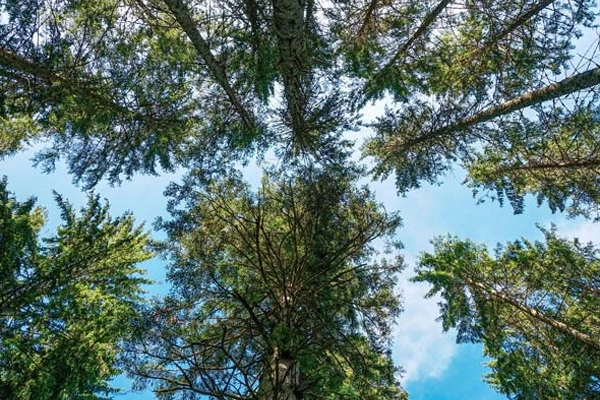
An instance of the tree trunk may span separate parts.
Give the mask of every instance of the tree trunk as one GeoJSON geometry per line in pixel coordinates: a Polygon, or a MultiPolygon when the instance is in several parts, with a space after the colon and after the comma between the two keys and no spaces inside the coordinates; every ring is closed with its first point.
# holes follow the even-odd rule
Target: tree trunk
{"type": "Polygon", "coordinates": [[[247,128],[252,130],[255,126],[254,119],[251,113],[247,110],[230,84],[225,70],[219,63],[212,53],[208,44],[204,39],[196,27],[196,24],[191,17],[189,9],[182,0],[163,0],[173,14],[176,20],[188,37],[196,50],[208,68],[217,84],[224,90],[229,100],[247,128]]]}
{"type": "Polygon", "coordinates": [[[588,169],[600,167],[600,159],[587,159],[587,160],[560,162],[530,162],[520,165],[501,167],[496,169],[495,173],[499,174],[517,171],[553,170],[578,170],[583,169],[588,170],[588,169]]]}
{"type": "Polygon", "coordinates": [[[545,86],[532,92],[528,92],[520,96],[507,101],[501,104],[486,109],[474,115],[459,120],[455,122],[415,138],[404,142],[401,135],[399,135],[387,145],[389,151],[406,151],[418,145],[447,136],[453,136],[459,131],[464,130],[478,124],[484,123],[496,118],[546,101],[555,99],[568,94],[589,88],[594,86],[600,84],[600,66],[593,69],[545,86]]]}
{"type": "Polygon", "coordinates": [[[378,4],[380,0],[371,0],[368,6],[364,17],[357,32],[357,37],[362,38],[368,30],[369,25],[371,22],[376,10],[377,10],[379,4],[378,4]]]}
{"type": "Polygon", "coordinates": [[[307,131],[306,123],[307,99],[309,89],[308,75],[310,71],[310,63],[308,59],[307,42],[308,14],[313,10],[308,10],[307,3],[312,6],[312,2],[305,0],[273,0],[273,17],[278,46],[279,58],[278,68],[283,82],[285,99],[294,136],[301,139],[307,131]]]}
{"type": "MultiPolygon", "coordinates": [[[[491,38],[480,48],[475,50],[470,53],[469,59],[473,59],[479,57],[495,47],[497,43],[516,29],[524,24],[537,14],[554,2],[556,0],[543,0],[543,1],[515,19],[504,29],[491,38]]],[[[398,62],[401,57],[405,56],[408,50],[413,43],[420,38],[441,13],[451,2],[451,0],[442,0],[430,13],[426,15],[418,29],[414,33],[377,74],[378,75],[384,74],[388,69],[398,62]]]]}
{"type": "Polygon", "coordinates": [[[496,299],[509,304],[517,309],[533,318],[550,326],[561,332],[566,334],[581,342],[600,350],[600,341],[596,340],[590,336],[562,322],[548,316],[538,311],[519,302],[504,292],[493,289],[480,282],[476,282],[469,278],[462,277],[469,286],[481,290],[496,299]]]}
{"type": "Polygon", "coordinates": [[[496,46],[499,41],[503,39],[512,32],[519,27],[523,25],[540,12],[547,7],[552,4],[555,0],[545,0],[543,1],[515,19],[504,29],[495,35],[489,40],[488,40],[480,50],[476,50],[473,54],[474,56],[478,56],[490,50],[496,46]]]}
{"type": "Polygon", "coordinates": [[[424,34],[425,32],[446,7],[450,4],[452,0],[442,0],[436,7],[433,11],[426,15],[421,24],[417,30],[407,41],[395,54],[389,62],[382,68],[381,72],[385,71],[390,67],[394,65],[400,58],[404,56],[412,44],[424,34]]]}
{"type": "Polygon", "coordinates": [[[297,362],[293,357],[282,352],[275,348],[272,360],[271,372],[272,374],[271,381],[273,386],[270,395],[269,400],[300,400],[301,398],[296,392],[300,385],[300,379],[299,368],[297,362]]]}

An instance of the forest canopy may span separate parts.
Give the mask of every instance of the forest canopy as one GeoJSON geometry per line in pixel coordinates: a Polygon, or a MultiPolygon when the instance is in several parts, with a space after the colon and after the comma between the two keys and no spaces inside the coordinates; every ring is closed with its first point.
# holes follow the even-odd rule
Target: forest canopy
{"type": "MultiPolygon", "coordinates": [[[[0,187],[1,214],[0,392],[8,399],[89,398],[110,394],[110,379],[123,372],[164,399],[399,399],[408,396],[399,382],[402,369],[391,360],[391,330],[402,308],[395,282],[404,266],[395,231],[401,224],[400,216],[377,203],[364,181],[393,177],[399,195],[442,180],[451,169],[463,169],[476,202],[491,199],[522,213],[528,195],[553,212],[595,221],[600,219],[600,163],[598,9],[592,0],[415,1],[411,0],[120,0],[8,0],[0,2],[0,158],[36,148],[35,165],[50,173],[63,161],[81,190],[93,189],[101,182],[126,185],[131,176],[181,171],[183,178],[166,189],[169,216],[155,225],[167,235],[165,241],[150,241],[129,215],[114,219],[95,194],[79,214],[60,195],[56,199],[64,220],[54,237],[39,238],[44,214],[32,201],[18,202],[2,180],[0,187]],[[171,291],[158,299],[142,295],[139,263],[153,254],[162,255],[171,291]],[[243,178],[240,167],[256,160],[264,167],[262,183],[255,190],[243,178]],[[373,120],[362,115],[371,103],[386,111],[373,120]],[[56,354],[72,354],[69,363],[59,363],[56,354]]],[[[594,245],[567,241],[552,229],[544,231],[545,243],[523,239],[498,248],[493,257],[484,246],[452,237],[433,240],[435,249],[418,260],[416,281],[428,282],[441,297],[442,328],[456,328],[459,341],[481,342],[492,361],[488,381],[501,393],[520,399],[567,399],[600,397],[599,289],[598,251],[594,245]]]]}

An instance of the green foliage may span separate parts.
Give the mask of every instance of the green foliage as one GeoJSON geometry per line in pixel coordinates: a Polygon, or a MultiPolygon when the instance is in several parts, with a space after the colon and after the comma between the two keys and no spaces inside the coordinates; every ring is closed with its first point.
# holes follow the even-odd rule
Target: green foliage
{"type": "Polygon", "coordinates": [[[87,206],[78,213],[57,194],[56,199],[62,212],[63,222],[54,236],[40,240],[39,234],[44,222],[44,214],[41,208],[34,208],[33,198],[21,204],[11,196],[4,179],[0,184],[0,394],[3,399],[98,399],[113,392],[108,383],[119,371],[116,362],[118,345],[130,332],[129,324],[142,291],[140,286],[148,281],[140,277],[141,271],[136,264],[149,258],[150,254],[145,250],[147,236],[139,227],[135,227],[132,216],[110,218],[107,205],[102,204],[97,196],[90,196],[87,206]]]}
{"type": "MultiPolygon", "coordinates": [[[[80,217],[58,197],[65,221],[55,237],[40,242],[43,213],[30,201],[18,204],[1,185],[3,201],[0,249],[3,313],[2,391],[21,390],[21,397],[61,398],[85,389],[98,393],[115,371],[116,343],[130,333],[123,321],[134,316],[140,340],[130,340],[131,372],[165,398],[183,397],[373,399],[402,397],[389,356],[390,324],[400,307],[393,293],[393,276],[402,261],[375,262],[373,239],[390,237],[400,220],[383,212],[367,190],[353,186],[361,174],[348,160],[353,149],[348,132],[362,127],[357,114],[369,100],[386,99],[387,113],[372,124],[375,133],[363,146],[363,156],[374,158],[374,177],[394,175],[400,194],[426,183],[438,183],[448,170],[460,163],[475,194],[508,202],[520,213],[528,193],[553,210],[599,219],[598,98],[594,91],[600,80],[595,54],[582,56],[573,44],[596,23],[597,10],[593,0],[406,1],[390,0],[313,1],[281,0],[134,0],[116,1],[9,0],[0,3],[0,158],[37,142],[45,146],[34,159],[47,171],[65,159],[75,180],[90,188],[106,177],[113,184],[138,172],[153,174],[182,167],[189,169],[183,185],[170,187],[172,221],[160,222],[170,239],[156,248],[170,257],[171,294],[137,316],[134,310],[140,300],[136,263],[149,255],[142,249],[145,237],[127,216],[113,221],[94,196],[80,217]],[[287,173],[269,171],[256,194],[233,171],[237,163],[276,154],[287,173]],[[64,353],[75,354],[68,362],[60,362],[64,353]]],[[[419,279],[430,281],[444,297],[443,328],[458,327],[459,340],[484,342],[495,363],[490,381],[503,392],[525,398],[573,398],[597,389],[598,375],[592,343],[581,338],[597,336],[597,320],[590,316],[597,290],[595,250],[566,242],[547,231],[547,244],[515,242],[491,257],[483,247],[453,239],[436,242],[436,255],[424,255],[419,279]],[[555,272],[563,264],[576,272],[555,272]],[[568,336],[560,325],[575,329],[568,336]]]]}
{"type": "MultiPolygon", "coordinates": [[[[519,213],[524,193],[534,193],[553,209],[588,215],[594,214],[593,167],[584,162],[573,182],[559,177],[568,161],[560,151],[546,151],[543,156],[548,159],[543,173],[515,166],[516,161],[498,171],[484,171],[488,155],[519,151],[521,164],[537,163],[540,153],[531,153],[521,139],[529,140],[531,127],[540,132],[570,130],[579,109],[596,110],[597,98],[579,98],[577,94],[599,82],[560,91],[554,98],[541,98],[523,107],[536,116],[495,113],[479,118],[484,113],[533,93],[566,76],[574,77],[587,68],[585,61],[572,69],[575,41],[596,22],[593,1],[507,0],[492,3],[476,0],[461,8],[449,1],[401,2],[390,0],[332,2],[328,7],[317,2],[227,0],[216,5],[198,1],[103,1],[95,2],[7,2],[1,7],[0,74],[0,155],[11,154],[39,137],[48,145],[35,160],[50,171],[60,158],[65,158],[73,175],[90,188],[105,176],[114,183],[139,171],[152,174],[186,165],[204,173],[209,178],[252,156],[262,156],[271,148],[288,162],[335,162],[352,147],[340,134],[361,127],[355,112],[368,101],[391,94],[390,111],[373,125],[377,134],[366,143],[364,154],[376,158],[375,177],[396,173],[399,193],[419,187],[422,182],[437,182],[457,160],[472,172],[468,179],[473,186],[508,198],[519,213]]],[[[561,135],[566,147],[579,146],[580,138],[561,135]]]]}
{"type": "Polygon", "coordinates": [[[467,182],[477,191],[481,189],[495,193],[500,202],[506,197],[517,213],[522,211],[523,197],[529,193],[535,193],[539,204],[546,200],[552,211],[567,211],[570,216],[582,215],[588,218],[599,218],[600,194],[599,190],[600,172],[598,129],[598,112],[590,103],[585,107],[579,107],[574,110],[557,109],[544,114],[545,122],[532,121],[524,117],[505,121],[496,129],[489,129],[487,133],[489,137],[481,152],[465,165],[468,171],[467,182]]]}
{"type": "MultiPolygon", "coordinates": [[[[594,63],[573,53],[573,42],[595,23],[594,4],[586,0],[573,2],[508,0],[499,2],[470,2],[468,7],[457,10],[448,1],[434,2],[423,8],[419,29],[407,31],[397,45],[380,57],[387,61],[380,67],[369,67],[365,92],[378,96],[390,93],[398,102],[389,105],[389,110],[373,124],[376,134],[366,142],[363,152],[375,160],[374,176],[383,178],[395,173],[398,192],[403,193],[420,186],[422,182],[437,183],[451,167],[459,163],[469,171],[468,181],[473,186],[509,199],[517,212],[521,212],[523,195],[531,193],[537,195],[540,203],[546,200],[553,211],[568,209],[571,214],[593,215],[596,211],[595,179],[597,166],[592,160],[597,152],[593,142],[597,96],[586,91],[600,82],[594,63]],[[581,123],[583,132],[577,132],[581,123]]],[[[382,44],[394,34],[390,31],[379,33],[382,44]]]]}
{"type": "Polygon", "coordinates": [[[513,398],[526,399],[590,399],[600,396],[600,321],[597,311],[600,306],[600,265],[599,250],[591,244],[585,245],[560,238],[553,231],[544,231],[546,243],[518,241],[496,248],[495,257],[490,256],[485,247],[453,238],[440,238],[434,241],[435,253],[422,255],[414,281],[428,281],[432,286],[429,296],[440,293],[442,300],[440,307],[444,330],[457,327],[457,341],[462,342],[483,342],[487,356],[492,358],[490,365],[493,371],[485,377],[497,390],[513,398]]]}
{"type": "Polygon", "coordinates": [[[293,158],[306,155],[327,158],[330,152],[347,144],[336,139],[354,118],[351,99],[340,81],[328,35],[318,28],[315,2],[308,2],[291,18],[285,0],[274,5],[261,1],[225,1],[213,6],[194,1],[188,6],[176,1],[164,5],[153,2],[103,0],[98,2],[31,1],[16,5],[9,3],[1,5],[0,43],[0,156],[12,152],[35,138],[42,138],[47,146],[36,159],[47,170],[53,169],[57,161],[64,158],[76,179],[91,187],[104,177],[115,183],[139,171],[151,174],[194,163],[209,175],[223,165],[230,165],[251,155],[261,155],[271,146],[293,158]],[[2,132],[14,130],[24,133],[3,138],[2,132]]]}
{"type": "Polygon", "coordinates": [[[295,393],[294,398],[359,399],[404,398],[396,380],[389,352],[390,324],[399,311],[398,299],[393,292],[395,274],[403,266],[400,259],[375,261],[372,241],[391,236],[400,223],[398,216],[385,214],[366,190],[353,187],[354,178],[346,172],[316,169],[299,176],[270,171],[255,194],[238,176],[224,177],[207,185],[172,188],[182,194],[185,208],[172,207],[173,220],[160,223],[170,236],[163,245],[172,261],[168,276],[173,288],[170,295],[150,309],[142,326],[146,333],[131,344],[132,374],[151,385],[159,398],[199,398],[204,397],[285,399],[284,393],[295,393]],[[292,365],[293,376],[282,376],[277,373],[280,364],[292,365]]]}
{"type": "Polygon", "coordinates": [[[158,19],[158,14],[147,22],[147,10],[110,0],[97,2],[28,2],[21,5],[19,11],[11,12],[10,4],[0,12],[15,16],[0,26],[3,38],[0,42],[0,83],[3,94],[2,109],[3,129],[9,129],[19,121],[31,119],[36,132],[48,139],[49,147],[38,155],[38,161],[51,170],[58,159],[65,157],[72,173],[90,187],[105,175],[114,182],[137,171],[155,173],[158,166],[165,170],[172,170],[191,147],[236,150],[238,123],[228,115],[221,97],[214,95],[212,85],[205,81],[194,52],[180,32],[158,19]],[[230,137],[223,142],[223,131],[227,127],[230,137]],[[32,15],[25,22],[24,15],[32,15]]]}

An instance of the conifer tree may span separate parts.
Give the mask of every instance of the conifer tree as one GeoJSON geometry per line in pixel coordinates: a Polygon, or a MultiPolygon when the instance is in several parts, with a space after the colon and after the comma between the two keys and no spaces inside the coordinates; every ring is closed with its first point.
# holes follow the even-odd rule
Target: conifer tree
{"type": "Polygon", "coordinates": [[[44,210],[35,207],[34,199],[18,202],[8,190],[5,179],[0,182],[0,398],[14,400],[100,399],[114,392],[109,381],[121,372],[116,360],[120,343],[132,332],[130,322],[136,314],[137,304],[141,301],[142,285],[149,282],[141,276],[142,270],[136,265],[152,256],[146,249],[147,236],[134,222],[130,215],[113,218],[97,196],[90,196],[87,206],[77,213],[67,201],[56,195],[57,204],[61,210],[63,221],[53,236],[41,239],[40,232],[44,224],[44,210]]]}
{"type": "Polygon", "coordinates": [[[484,344],[486,355],[492,358],[490,364],[492,371],[486,378],[496,389],[510,398],[529,399],[596,399],[600,394],[600,319],[597,312],[600,302],[600,261],[597,247],[591,244],[586,245],[560,238],[552,231],[544,231],[545,242],[516,241],[497,248],[493,257],[489,255],[486,248],[469,241],[462,241],[455,238],[439,238],[434,241],[434,254],[426,253],[421,257],[414,280],[428,282],[432,285],[429,296],[439,293],[442,298],[440,309],[444,329],[457,328],[457,342],[480,342],[484,344]]]}
{"type": "Polygon", "coordinates": [[[170,237],[164,244],[171,260],[168,277],[172,285],[172,293],[149,310],[140,324],[143,334],[131,344],[127,360],[134,360],[131,372],[139,381],[148,383],[160,399],[196,398],[293,400],[300,399],[403,399],[406,395],[399,385],[390,355],[391,322],[399,312],[399,300],[393,290],[396,274],[403,266],[400,257],[387,261],[374,259],[373,240],[390,236],[401,222],[396,215],[387,215],[373,200],[367,189],[357,189],[348,174],[326,170],[298,176],[268,172],[256,193],[237,176],[227,177],[203,187],[180,188],[186,207],[172,209],[173,220],[162,222],[170,237]]]}

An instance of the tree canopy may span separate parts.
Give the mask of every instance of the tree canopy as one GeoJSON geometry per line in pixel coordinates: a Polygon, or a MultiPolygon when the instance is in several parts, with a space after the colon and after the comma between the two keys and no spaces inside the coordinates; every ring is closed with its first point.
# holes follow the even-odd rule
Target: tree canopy
{"type": "Polygon", "coordinates": [[[120,372],[117,363],[118,347],[131,332],[129,321],[135,313],[142,294],[142,284],[147,283],[138,264],[152,256],[145,248],[148,237],[134,222],[130,215],[114,218],[108,214],[108,206],[102,204],[98,196],[90,196],[87,206],[77,213],[67,201],[56,195],[57,204],[62,213],[63,221],[55,235],[41,239],[39,234],[44,222],[44,211],[36,207],[33,198],[21,203],[8,192],[5,178],[0,183],[0,396],[6,399],[100,399],[112,392],[109,381],[120,372]]]}
{"type": "Polygon", "coordinates": [[[104,176],[115,182],[138,171],[155,173],[158,166],[168,170],[193,163],[208,171],[273,148],[293,160],[311,155],[323,162],[347,146],[340,134],[357,126],[356,112],[366,101],[391,95],[388,114],[374,125],[377,133],[367,144],[364,154],[375,156],[377,175],[396,173],[399,192],[418,187],[421,181],[436,181],[455,160],[463,162],[475,187],[497,190],[516,200],[524,193],[537,193],[554,208],[563,209],[573,197],[575,211],[590,205],[597,195],[582,181],[565,177],[596,168],[593,139],[587,151],[563,136],[573,119],[595,118],[596,96],[593,90],[600,78],[591,55],[578,56],[573,50],[575,41],[596,21],[591,0],[553,1],[507,0],[490,4],[484,1],[455,2],[367,1],[335,2],[234,0],[215,3],[202,1],[104,0],[95,2],[26,1],[4,3],[0,55],[3,131],[0,151],[7,154],[36,137],[45,138],[49,146],[37,158],[49,169],[58,158],[66,158],[75,177],[91,186],[104,176]],[[495,167],[491,154],[506,155],[507,165],[495,167]],[[557,199],[550,192],[554,186],[564,189],[557,199]]]}
{"type": "Polygon", "coordinates": [[[303,398],[344,399],[401,399],[405,395],[399,387],[389,352],[391,322],[399,311],[399,300],[393,290],[395,275],[402,267],[402,261],[396,254],[388,261],[374,259],[373,239],[390,237],[401,222],[397,216],[386,214],[373,200],[367,189],[357,189],[345,174],[320,171],[300,177],[274,172],[267,173],[258,191],[251,190],[238,176],[226,177],[203,187],[185,188],[185,208],[171,210],[174,219],[160,223],[170,235],[165,243],[171,262],[168,275],[172,285],[171,294],[151,307],[142,322],[144,334],[131,345],[129,359],[138,358],[132,373],[150,383],[160,398],[172,399],[213,397],[227,399],[253,398],[290,400],[303,398]]]}
{"type": "Polygon", "coordinates": [[[439,292],[442,298],[440,309],[444,329],[457,328],[457,341],[462,342],[483,342],[492,368],[487,380],[501,392],[518,399],[590,399],[600,396],[600,321],[597,310],[600,306],[600,261],[597,247],[591,244],[584,245],[558,237],[555,231],[544,231],[545,242],[516,241],[505,246],[498,246],[492,258],[486,248],[469,241],[462,241],[455,238],[439,238],[434,241],[435,251],[422,255],[414,281],[428,281],[432,286],[429,296],[439,292]]]}
{"type": "MultiPolygon", "coordinates": [[[[137,263],[147,258],[146,237],[129,216],[113,219],[95,195],[79,215],[57,195],[64,220],[55,237],[39,239],[44,214],[30,201],[18,203],[1,184],[1,304],[10,316],[2,318],[0,389],[14,397],[76,398],[105,389],[107,380],[117,372],[117,353],[140,385],[148,384],[162,398],[266,399],[271,400],[405,398],[389,353],[391,326],[401,307],[393,284],[403,262],[397,258],[386,261],[375,255],[378,240],[391,238],[400,221],[395,213],[386,213],[359,180],[394,176],[399,195],[441,180],[451,168],[463,168],[476,198],[510,203],[516,213],[522,212],[528,194],[558,213],[600,220],[600,139],[597,89],[600,81],[596,27],[598,10],[593,0],[335,0],[321,3],[313,0],[8,0],[0,2],[0,158],[32,146],[38,149],[35,162],[48,172],[64,159],[76,183],[89,190],[104,179],[115,185],[137,173],[155,174],[183,170],[182,182],[168,188],[171,218],[156,225],[168,233],[168,241],[154,244],[155,251],[166,256],[172,292],[162,299],[142,299],[137,263]],[[253,159],[267,167],[261,187],[254,191],[236,170],[253,159]],[[362,120],[361,113],[371,101],[387,109],[375,120],[362,120]],[[350,138],[356,130],[363,141],[359,150],[350,138]],[[353,164],[358,157],[369,163],[364,169],[353,164]],[[68,364],[56,357],[72,352],[68,364]]],[[[598,395],[598,320],[590,314],[597,305],[597,251],[565,240],[549,230],[544,244],[519,241],[498,250],[495,258],[470,241],[437,240],[435,254],[422,256],[418,279],[434,284],[432,293],[442,292],[444,328],[457,326],[460,339],[482,342],[494,360],[490,381],[499,391],[518,398],[576,398],[583,394],[598,395]]]]}

